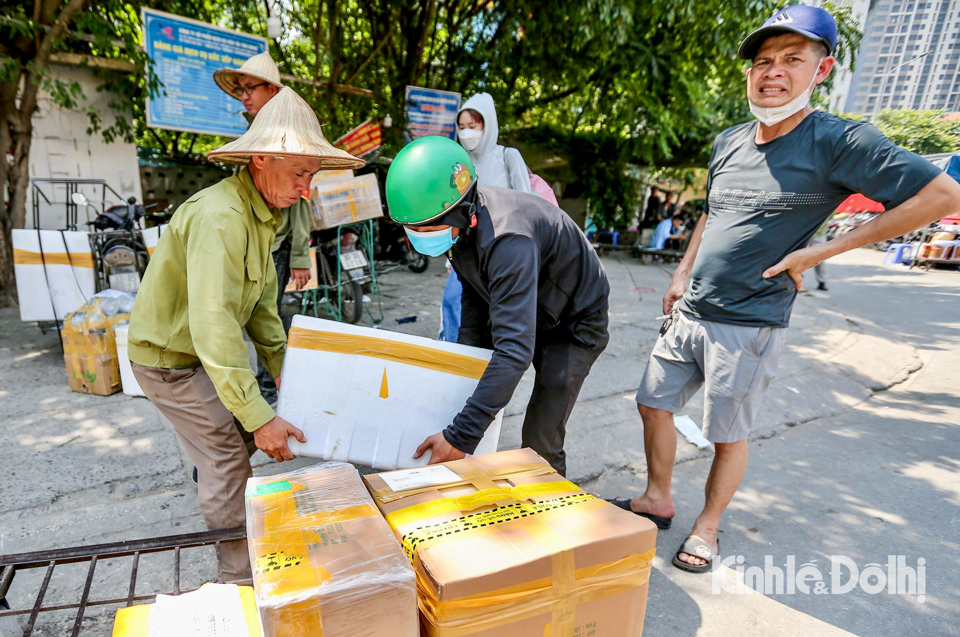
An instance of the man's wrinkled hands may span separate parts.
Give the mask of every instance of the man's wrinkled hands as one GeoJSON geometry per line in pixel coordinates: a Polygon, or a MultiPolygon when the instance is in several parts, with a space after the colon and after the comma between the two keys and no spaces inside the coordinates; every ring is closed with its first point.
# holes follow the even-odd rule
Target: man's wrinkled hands
{"type": "Polygon", "coordinates": [[[786,272],[793,280],[798,291],[802,289],[803,285],[802,273],[815,266],[823,260],[822,254],[818,248],[819,246],[812,247],[804,248],[791,253],[778,263],[764,271],[762,275],[765,279],[771,278],[781,273],[786,272]]]}
{"type": "Polygon", "coordinates": [[[311,276],[311,272],[309,268],[304,269],[300,268],[292,268],[290,276],[292,282],[295,286],[297,290],[304,288],[310,280],[311,276]]]}
{"type": "Polygon", "coordinates": [[[281,462],[294,459],[295,457],[290,450],[287,443],[288,437],[292,436],[302,443],[306,443],[306,438],[301,430],[279,416],[275,416],[272,420],[253,432],[257,448],[261,450],[272,459],[281,462]]]}
{"type": "Polygon", "coordinates": [[[431,456],[429,464],[436,464],[465,458],[467,454],[456,448],[447,441],[442,432],[430,436],[418,447],[414,456],[414,460],[422,457],[427,451],[431,451],[431,456]]]}

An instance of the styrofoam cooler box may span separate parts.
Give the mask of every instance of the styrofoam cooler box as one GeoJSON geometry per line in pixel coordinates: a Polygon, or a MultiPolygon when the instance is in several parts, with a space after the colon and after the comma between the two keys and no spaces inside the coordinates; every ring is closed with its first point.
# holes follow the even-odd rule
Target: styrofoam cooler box
{"type": "Polygon", "coordinates": [[[83,305],[95,292],[93,261],[87,232],[71,231],[13,229],[12,234],[14,253],[14,267],[22,322],[60,320],[83,305]]]}
{"type": "Polygon", "coordinates": [[[144,397],[145,395],[140,387],[132,370],[131,364],[128,355],[128,334],[129,324],[118,326],[114,328],[120,372],[122,392],[126,395],[144,397]]]}
{"type": "MultiPolygon", "coordinates": [[[[288,438],[290,449],[296,455],[356,463],[383,470],[424,466],[429,460],[429,454],[414,461],[415,450],[427,437],[446,429],[473,393],[493,351],[419,337],[297,315],[293,318],[282,372],[277,414],[303,430],[307,443],[288,438]]],[[[488,428],[474,455],[497,452],[503,415],[501,411],[488,428]]]]}

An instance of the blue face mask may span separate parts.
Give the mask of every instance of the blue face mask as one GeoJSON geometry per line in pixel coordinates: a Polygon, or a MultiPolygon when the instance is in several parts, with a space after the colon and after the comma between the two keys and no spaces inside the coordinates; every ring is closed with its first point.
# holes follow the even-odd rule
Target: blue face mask
{"type": "Polygon", "coordinates": [[[413,247],[419,253],[432,257],[438,257],[444,254],[456,243],[457,239],[452,236],[452,226],[444,230],[421,232],[413,231],[408,228],[404,228],[405,232],[413,247]]]}

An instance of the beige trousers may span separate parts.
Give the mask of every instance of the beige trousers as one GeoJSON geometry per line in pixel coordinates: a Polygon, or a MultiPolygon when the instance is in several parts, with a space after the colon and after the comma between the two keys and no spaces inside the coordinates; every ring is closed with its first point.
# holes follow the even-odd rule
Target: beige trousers
{"type": "MultiPolygon", "coordinates": [[[[200,507],[208,529],[213,530],[245,525],[244,491],[247,479],[253,475],[249,457],[257,450],[253,434],[246,431],[220,401],[213,384],[203,367],[192,369],[167,369],[143,366],[131,361],[133,371],[145,395],[172,424],[198,471],[198,494],[200,507]]],[[[246,540],[221,544],[221,553],[224,582],[252,577],[246,540]]]]}

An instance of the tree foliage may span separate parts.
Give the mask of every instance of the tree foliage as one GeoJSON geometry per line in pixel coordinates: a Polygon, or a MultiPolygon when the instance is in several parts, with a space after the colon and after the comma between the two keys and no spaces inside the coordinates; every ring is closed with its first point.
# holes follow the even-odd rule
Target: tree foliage
{"type": "Polygon", "coordinates": [[[904,148],[922,155],[960,151],[960,119],[945,119],[946,109],[940,110],[884,110],[877,116],[875,124],[891,141],[904,148]]]}
{"type": "Polygon", "coordinates": [[[136,48],[139,41],[138,17],[129,5],[117,0],[35,0],[13,0],[3,4],[0,16],[0,134],[0,182],[4,189],[4,205],[0,212],[0,304],[11,301],[14,293],[10,229],[24,226],[27,188],[29,182],[29,155],[33,132],[33,119],[38,110],[41,89],[59,107],[85,110],[90,118],[90,134],[101,133],[109,141],[120,137],[133,140],[132,120],[135,113],[133,101],[125,98],[140,87],[151,83],[151,76],[145,69],[145,56],[136,48]],[[61,79],[50,73],[51,61],[67,53],[83,59],[120,60],[133,72],[111,76],[109,88],[113,96],[110,105],[119,117],[106,127],[100,113],[89,107],[78,82],[61,79]]]}
{"type": "MultiPolygon", "coordinates": [[[[492,93],[498,109],[503,141],[521,147],[536,172],[571,183],[567,195],[584,198],[604,224],[630,216],[639,206],[641,167],[704,167],[715,134],[748,118],[743,74],[747,65],[735,54],[740,40],[782,5],[785,0],[563,0],[549,3],[526,0],[158,0],[148,3],[152,8],[264,36],[270,8],[278,13],[285,33],[269,46],[283,73],[302,79],[289,82],[315,108],[329,138],[336,138],[369,117],[391,116],[396,126],[384,130],[384,153],[390,155],[403,145],[405,86],[412,85],[460,92],[466,97],[481,91],[492,93]],[[354,89],[369,89],[372,97],[354,89]]],[[[56,80],[47,72],[50,52],[65,51],[132,62],[132,71],[105,84],[119,118],[107,128],[101,113],[90,111],[91,131],[109,138],[135,138],[140,145],[155,147],[171,158],[182,159],[222,144],[219,138],[146,128],[145,97],[160,89],[138,47],[140,3],[115,0],[16,0],[0,7],[0,109],[16,113],[0,131],[0,150],[10,149],[13,136],[22,141],[14,165],[22,168],[22,177],[2,176],[12,203],[0,241],[0,266],[9,263],[2,248],[12,226],[22,225],[31,117],[37,108],[21,98],[42,85],[63,106],[85,107],[78,86],[56,80]]],[[[849,59],[860,35],[848,9],[826,4],[839,18],[841,40],[836,57],[849,59]]]]}

